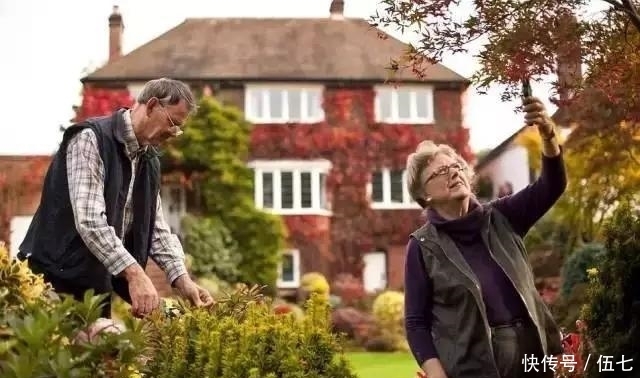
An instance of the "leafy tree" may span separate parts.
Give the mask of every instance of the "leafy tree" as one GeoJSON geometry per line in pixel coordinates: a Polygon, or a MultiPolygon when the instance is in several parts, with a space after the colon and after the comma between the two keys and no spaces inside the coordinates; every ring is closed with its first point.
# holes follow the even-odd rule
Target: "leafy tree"
{"type": "Polygon", "coordinates": [[[561,294],[564,296],[569,296],[576,285],[586,283],[588,282],[587,270],[599,266],[599,261],[603,256],[605,252],[603,245],[596,243],[589,243],[580,247],[567,258],[562,268],[562,285],[561,294]]]}
{"type": "Polygon", "coordinates": [[[628,155],[625,159],[640,163],[640,153],[632,148],[640,139],[640,74],[640,55],[637,51],[640,44],[640,18],[636,0],[602,0],[598,2],[582,0],[476,0],[465,2],[446,0],[410,1],[380,0],[385,12],[372,17],[371,23],[382,26],[394,26],[415,31],[419,37],[418,42],[410,46],[405,55],[393,61],[390,67],[392,71],[409,68],[423,76],[431,63],[440,61],[444,54],[468,53],[471,46],[481,43],[477,57],[481,66],[472,78],[482,93],[493,84],[505,84],[503,99],[511,99],[520,94],[520,81],[529,78],[536,81],[560,71],[571,72],[570,65],[582,61],[587,68],[583,84],[580,77],[567,78],[555,83],[560,98],[553,99],[557,104],[569,107],[571,118],[579,123],[582,135],[592,135],[595,131],[616,135],[617,148],[628,155]],[[593,5],[611,5],[601,12],[594,14],[593,5]],[[571,92],[580,88],[584,89],[576,96],[571,96],[571,92]],[[472,11],[464,7],[470,3],[472,11]]]}
{"type": "Polygon", "coordinates": [[[183,219],[184,231],[184,248],[192,258],[191,272],[198,277],[213,275],[226,282],[236,282],[239,277],[238,265],[241,257],[241,251],[238,250],[236,241],[231,237],[231,233],[218,218],[210,217],[196,217],[189,215],[183,219]]]}
{"type": "Polygon", "coordinates": [[[235,245],[234,249],[240,256],[238,264],[239,280],[246,283],[268,285],[272,289],[275,285],[280,254],[284,246],[286,234],[281,218],[255,208],[254,199],[253,174],[246,164],[249,151],[250,125],[236,108],[223,105],[211,97],[203,96],[199,101],[197,113],[188,121],[182,136],[175,139],[167,149],[166,164],[171,167],[179,166],[183,172],[190,172],[190,178],[200,190],[203,216],[218,220],[228,231],[235,245]]]}
{"type": "MultiPolygon", "coordinates": [[[[640,213],[636,207],[635,211],[630,205],[623,205],[616,212],[606,227],[606,253],[597,268],[590,270],[591,281],[588,291],[588,302],[583,316],[588,326],[587,336],[594,345],[597,355],[612,356],[617,361],[631,358],[636,366],[640,356],[640,256],[638,252],[640,248],[640,213]]],[[[593,367],[588,371],[590,377],[624,377],[637,375],[637,365],[632,372],[622,372],[620,365],[615,365],[615,372],[603,372],[593,367]]]]}

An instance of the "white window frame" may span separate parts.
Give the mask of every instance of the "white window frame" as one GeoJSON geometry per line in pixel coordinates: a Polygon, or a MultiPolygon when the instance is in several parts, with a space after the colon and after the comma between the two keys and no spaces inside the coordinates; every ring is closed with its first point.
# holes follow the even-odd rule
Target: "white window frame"
{"type": "Polygon", "coordinates": [[[249,163],[249,167],[254,169],[254,200],[257,207],[276,214],[285,215],[331,215],[330,206],[327,197],[326,188],[320,188],[320,178],[321,174],[328,175],[332,165],[330,161],[322,159],[316,160],[254,160],[249,163]],[[282,208],[282,200],[281,196],[282,192],[280,177],[279,173],[284,171],[293,172],[293,208],[282,208]],[[301,185],[300,173],[311,173],[311,185],[312,189],[311,196],[312,205],[311,208],[301,208],[301,185]],[[264,208],[263,201],[262,185],[263,173],[273,172],[273,208],[264,208]],[[325,207],[322,207],[321,201],[322,191],[324,189],[325,207]]]}
{"type": "Polygon", "coordinates": [[[278,289],[295,289],[300,287],[301,272],[300,253],[299,249],[291,249],[282,252],[282,255],[291,255],[293,259],[293,281],[283,281],[282,276],[283,272],[282,261],[279,262],[278,269],[278,277],[276,285],[278,289]]]}
{"type": "Polygon", "coordinates": [[[382,172],[382,188],[383,200],[380,202],[374,202],[372,197],[373,189],[373,184],[372,179],[367,186],[367,191],[371,204],[371,209],[382,210],[411,209],[421,209],[421,206],[411,198],[406,181],[406,170],[402,170],[403,202],[391,202],[391,177],[390,175],[392,171],[399,171],[386,168],[384,168],[378,171],[372,173],[371,179],[373,178],[373,173],[382,172]]]}
{"type": "Polygon", "coordinates": [[[245,86],[244,114],[247,120],[252,123],[318,123],[325,120],[325,114],[322,106],[324,90],[323,85],[305,84],[249,84],[245,86]],[[270,91],[280,90],[284,92],[283,108],[281,117],[277,118],[262,114],[255,114],[255,110],[251,107],[251,99],[254,94],[259,94],[262,102],[262,108],[268,112],[270,108],[270,91]],[[301,95],[301,101],[300,118],[296,119],[289,117],[289,112],[288,93],[291,91],[300,91],[301,95]],[[315,93],[320,100],[319,112],[314,116],[309,116],[308,102],[307,99],[309,93],[315,93]]]}
{"type": "Polygon", "coordinates": [[[386,85],[374,87],[375,93],[374,105],[376,122],[384,123],[415,124],[432,124],[435,122],[434,111],[435,107],[434,98],[434,90],[433,86],[427,85],[404,85],[400,86],[386,85]],[[409,91],[410,97],[410,114],[409,118],[401,118],[398,113],[398,91],[409,91]],[[389,92],[391,95],[391,115],[387,118],[382,118],[381,106],[379,97],[381,92],[389,92]],[[416,92],[423,91],[426,93],[428,110],[426,117],[417,117],[417,101],[416,92]]]}

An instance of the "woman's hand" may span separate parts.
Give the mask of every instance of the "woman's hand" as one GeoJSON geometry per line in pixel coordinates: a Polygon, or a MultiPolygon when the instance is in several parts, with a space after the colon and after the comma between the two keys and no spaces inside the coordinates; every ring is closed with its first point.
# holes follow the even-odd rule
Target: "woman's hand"
{"type": "Polygon", "coordinates": [[[546,156],[552,157],[560,154],[560,150],[557,138],[555,133],[556,125],[546,111],[543,103],[538,98],[532,97],[528,97],[523,100],[525,116],[525,121],[527,125],[531,126],[535,124],[543,141],[542,147],[543,153],[546,156]]]}
{"type": "Polygon", "coordinates": [[[432,358],[426,361],[422,364],[422,369],[424,373],[419,372],[418,375],[419,378],[448,378],[438,358],[432,358]]]}

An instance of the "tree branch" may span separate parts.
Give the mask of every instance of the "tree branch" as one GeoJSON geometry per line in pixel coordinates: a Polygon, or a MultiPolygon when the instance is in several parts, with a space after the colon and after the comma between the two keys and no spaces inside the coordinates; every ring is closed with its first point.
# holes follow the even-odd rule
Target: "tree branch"
{"type": "Polygon", "coordinates": [[[632,1],[633,0],[621,0],[623,3],[620,3],[616,0],[601,0],[613,6],[614,9],[625,13],[629,16],[630,20],[638,31],[640,33],[640,15],[638,11],[632,1]]]}

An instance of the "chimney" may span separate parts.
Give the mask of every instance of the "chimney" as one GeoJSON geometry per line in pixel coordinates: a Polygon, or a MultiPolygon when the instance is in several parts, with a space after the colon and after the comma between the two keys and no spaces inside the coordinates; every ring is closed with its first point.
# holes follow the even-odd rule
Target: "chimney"
{"type": "Polygon", "coordinates": [[[557,54],[557,67],[558,93],[561,107],[571,101],[582,80],[582,58],[579,28],[577,17],[573,14],[565,14],[560,17],[560,23],[562,30],[559,40],[559,48],[557,54]]]}
{"type": "Polygon", "coordinates": [[[344,19],[344,0],[332,0],[330,7],[330,18],[333,19],[344,19]]]}
{"type": "Polygon", "coordinates": [[[122,16],[119,11],[119,7],[116,5],[114,5],[111,15],[109,17],[109,62],[113,61],[122,56],[122,39],[124,27],[122,16]]]}

